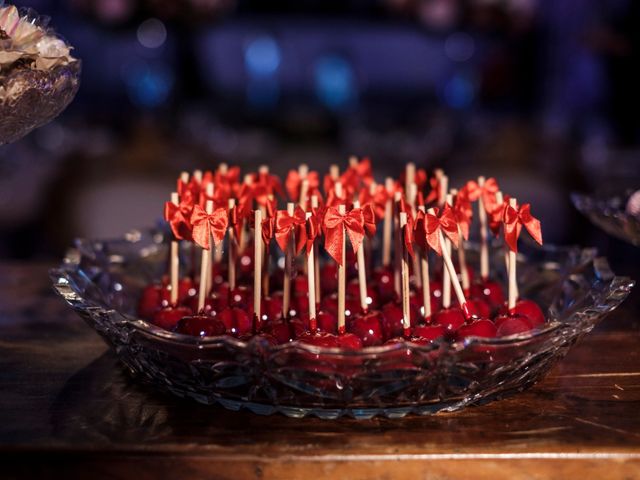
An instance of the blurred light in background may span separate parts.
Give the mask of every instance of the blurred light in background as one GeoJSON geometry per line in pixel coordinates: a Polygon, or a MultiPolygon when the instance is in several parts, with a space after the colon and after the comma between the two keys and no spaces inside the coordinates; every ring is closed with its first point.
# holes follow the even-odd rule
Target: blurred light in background
{"type": "Polygon", "coordinates": [[[476,87],[471,75],[461,73],[457,73],[445,84],[443,96],[445,103],[452,108],[457,109],[464,109],[470,107],[474,100],[476,87]]]}
{"type": "Polygon", "coordinates": [[[174,76],[170,69],[164,62],[139,60],[138,62],[128,65],[123,68],[123,79],[126,85],[128,94],[131,101],[137,106],[147,108],[152,108],[160,106],[167,101],[172,89],[174,82],[174,76]]]}
{"type": "Polygon", "coordinates": [[[151,18],[141,23],[137,30],[137,38],[140,44],[145,47],[151,49],[155,49],[160,47],[165,43],[167,36],[167,31],[163,22],[155,18],[151,18]]]}
{"type": "Polygon", "coordinates": [[[251,76],[267,76],[274,75],[277,71],[281,62],[281,52],[279,47],[274,38],[267,36],[261,36],[250,41],[245,50],[244,57],[247,70],[251,76]]]}
{"type": "Polygon", "coordinates": [[[335,54],[331,54],[320,58],[316,63],[314,68],[315,88],[316,93],[323,105],[333,110],[342,110],[347,108],[353,106],[357,98],[357,85],[354,71],[351,65],[346,59],[339,55],[335,54]]]}
{"type": "Polygon", "coordinates": [[[473,55],[475,51],[475,42],[471,35],[464,32],[457,32],[448,36],[444,44],[445,54],[452,60],[456,62],[464,62],[470,59],[473,55]]]}

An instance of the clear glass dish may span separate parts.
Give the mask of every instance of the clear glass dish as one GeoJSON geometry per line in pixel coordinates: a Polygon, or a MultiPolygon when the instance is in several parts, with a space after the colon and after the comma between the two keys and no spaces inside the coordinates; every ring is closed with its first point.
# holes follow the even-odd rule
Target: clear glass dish
{"type": "MultiPolygon", "coordinates": [[[[160,278],[166,268],[167,248],[162,231],[134,231],[121,239],[110,241],[78,240],[60,267],[50,272],[55,290],[110,344],[123,363],[137,376],[164,390],[208,404],[218,403],[232,410],[244,408],[259,414],[281,413],[293,417],[313,415],[323,418],[335,418],[346,414],[360,419],[382,414],[389,418],[457,410],[470,405],[483,404],[526,389],[542,378],[576,341],[625,299],[634,283],[630,278],[617,277],[611,271],[606,260],[598,257],[593,249],[550,247],[519,256],[521,295],[535,300],[547,310],[548,322],[542,329],[509,337],[493,339],[468,338],[463,342],[439,341],[425,347],[408,342],[350,351],[294,343],[272,346],[258,338],[245,342],[228,336],[197,338],[166,331],[136,317],[136,304],[142,289],[149,283],[160,278]]],[[[496,249],[492,258],[497,269],[503,264],[502,250],[496,249]]]]}
{"type": "Polygon", "coordinates": [[[625,192],[625,193],[602,196],[588,195],[573,193],[571,196],[574,206],[590,220],[595,225],[614,237],[621,239],[630,243],[635,246],[640,246],[640,220],[625,211],[626,200],[631,192],[625,192]]]}
{"type": "MultiPolygon", "coordinates": [[[[41,68],[37,69],[26,66],[12,67],[4,70],[0,64],[0,145],[11,143],[23,137],[34,129],[46,124],[58,116],[74,98],[80,85],[81,61],[72,57],[63,62],[58,62],[55,54],[48,51],[38,57],[41,61],[52,64],[49,68],[41,68]]],[[[50,18],[38,15],[33,9],[19,9],[19,16],[24,18],[31,25],[37,27],[53,43],[57,42],[69,48],[65,41],[48,25],[50,18]]],[[[20,40],[15,43],[7,38],[0,39],[0,50],[7,48],[19,51],[21,47],[20,40]]],[[[0,8],[5,7],[4,2],[0,0],[0,8]]],[[[35,47],[29,45],[30,50],[35,47]]]]}

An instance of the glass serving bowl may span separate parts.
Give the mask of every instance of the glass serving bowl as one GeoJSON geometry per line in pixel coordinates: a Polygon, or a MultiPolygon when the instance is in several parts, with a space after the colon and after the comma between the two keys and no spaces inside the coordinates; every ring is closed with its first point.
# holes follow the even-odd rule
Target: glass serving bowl
{"type": "MultiPolygon", "coordinates": [[[[291,417],[314,415],[321,418],[336,418],[346,414],[360,419],[382,414],[389,418],[457,410],[469,405],[482,404],[524,390],[542,378],[576,341],[625,299],[633,285],[633,280],[613,275],[606,260],[598,257],[593,249],[550,247],[519,255],[521,294],[536,301],[547,310],[548,322],[542,329],[509,337],[491,339],[471,338],[458,342],[442,340],[426,346],[405,342],[353,351],[291,343],[274,347],[258,337],[246,342],[229,336],[197,338],[167,331],[136,317],[136,305],[143,288],[153,281],[158,281],[166,269],[168,248],[162,231],[134,231],[121,239],[110,241],[78,240],[60,267],[49,272],[55,289],[111,346],[121,360],[134,374],[164,390],[208,404],[218,403],[231,410],[246,408],[258,414],[281,413],[291,417]]],[[[496,248],[492,260],[497,270],[504,267],[503,250],[496,248]]]]}
{"type": "Polygon", "coordinates": [[[628,242],[635,246],[640,246],[640,220],[625,211],[626,202],[631,192],[623,192],[625,193],[602,196],[587,195],[575,193],[571,195],[572,201],[575,207],[589,219],[592,223],[611,235],[628,242]]]}
{"type": "MultiPolygon", "coordinates": [[[[80,84],[81,61],[72,57],[70,62],[40,70],[27,67],[17,68],[11,68],[4,72],[0,67],[0,145],[11,143],[23,137],[34,129],[46,124],[56,117],[66,108],[76,95],[80,84]]],[[[20,9],[20,16],[28,18],[30,23],[42,28],[48,36],[62,40],[48,24],[50,19],[45,16],[39,16],[33,9],[20,9]]],[[[4,6],[4,1],[0,0],[0,9],[4,6]]]]}

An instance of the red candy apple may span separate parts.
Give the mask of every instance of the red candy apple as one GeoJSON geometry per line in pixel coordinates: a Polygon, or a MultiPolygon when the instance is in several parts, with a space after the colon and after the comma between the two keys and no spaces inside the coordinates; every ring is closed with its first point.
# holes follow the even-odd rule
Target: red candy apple
{"type": "Polygon", "coordinates": [[[504,315],[498,316],[495,320],[495,324],[497,328],[497,336],[500,337],[508,336],[527,332],[532,329],[532,325],[526,317],[519,315],[508,314],[510,315],[504,315]]]}
{"type": "Polygon", "coordinates": [[[433,315],[433,322],[437,325],[441,325],[445,330],[448,333],[454,332],[465,323],[465,317],[461,309],[457,308],[447,308],[440,311],[433,315]]]}
{"type": "Polygon", "coordinates": [[[252,316],[248,311],[235,307],[225,309],[217,313],[216,318],[218,318],[225,326],[227,333],[239,337],[251,332],[253,328],[253,323],[252,316]]]}
{"type": "Polygon", "coordinates": [[[152,323],[167,330],[172,330],[183,317],[192,315],[192,310],[185,307],[166,307],[159,310],[154,313],[152,323]]]}
{"type": "Polygon", "coordinates": [[[382,324],[382,313],[375,311],[366,313],[354,315],[347,323],[347,330],[358,337],[362,342],[364,347],[382,345],[384,338],[382,324]]]}
{"type": "Polygon", "coordinates": [[[413,338],[422,339],[432,341],[442,337],[445,335],[445,328],[441,325],[421,325],[413,328],[411,332],[412,336],[412,341],[414,341],[413,338]]]}
{"type": "Polygon", "coordinates": [[[223,335],[226,331],[224,323],[218,319],[207,315],[192,315],[181,318],[176,326],[175,331],[187,335],[203,337],[223,335]]]}
{"type": "Polygon", "coordinates": [[[480,299],[485,301],[494,309],[500,307],[504,302],[504,292],[502,286],[497,282],[490,280],[485,280],[480,283],[473,284],[471,287],[471,297],[475,299],[480,299]]]}
{"type": "Polygon", "coordinates": [[[487,338],[492,338],[496,336],[497,332],[496,325],[491,320],[485,319],[479,319],[463,325],[457,330],[456,335],[457,339],[462,339],[473,336],[487,338]]]}

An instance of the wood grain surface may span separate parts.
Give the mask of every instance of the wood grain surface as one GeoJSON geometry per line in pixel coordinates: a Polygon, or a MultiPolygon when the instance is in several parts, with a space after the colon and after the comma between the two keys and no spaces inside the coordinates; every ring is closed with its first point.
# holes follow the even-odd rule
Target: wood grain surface
{"type": "Polygon", "coordinates": [[[23,478],[156,479],[160,478],[237,479],[411,478],[420,479],[567,479],[640,478],[640,346],[638,292],[575,347],[545,380],[528,391],[508,399],[454,413],[394,420],[379,418],[363,421],[351,420],[292,419],[277,415],[267,417],[206,406],[160,393],[132,378],[97,335],[51,291],[45,264],[0,264],[0,478],[23,478]]]}

